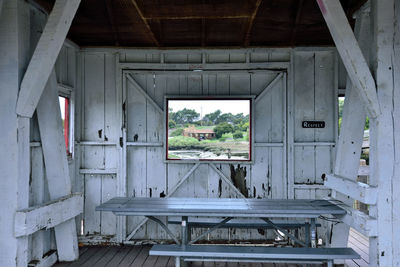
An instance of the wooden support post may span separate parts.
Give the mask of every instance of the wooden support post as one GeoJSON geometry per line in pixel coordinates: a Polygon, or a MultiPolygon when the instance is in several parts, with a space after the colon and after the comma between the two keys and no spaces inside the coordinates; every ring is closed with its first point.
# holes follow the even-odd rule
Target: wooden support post
{"type": "Polygon", "coordinates": [[[376,118],[380,113],[380,109],[377,97],[375,83],[368,66],[351,28],[344,11],[339,0],[317,0],[318,4],[326,22],[344,65],[355,89],[362,100],[365,108],[368,114],[371,118],[376,118]]]}
{"type": "MultiPolygon", "coordinates": [[[[41,146],[33,148],[31,144],[31,195],[32,199],[30,204],[35,206],[41,204],[45,202],[45,192],[44,185],[45,178],[44,169],[43,154],[41,146]]],[[[32,245],[31,259],[40,261],[43,257],[43,254],[48,251],[44,251],[44,231],[39,231],[32,235],[32,245]]]]}
{"type": "Polygon", "coordinates": [[[48,18],[48,20],[41,37],[37,45],[27,70],[22,81],[16,109],[17,114],[26,117],[32,117],[53,68],[56,60],[64,42],[66,36],[79,5],[80,0],[56,0],[52,11],[48,18]]]}
{"type": "Polygon", "coordinates": [[[395,16],[394,12],[398,7],[399,1],[391,0],[373,0],[371,3],[371,16],[373,20],[374,41],[372,42],[373,46],[373,61],[375,78],[377,86],[378,98],[382,114],[376,119],[370,120],[370,170],[371,168],[370,181],[371,185],[378,186],[377,207],[370,207],[370,215],[376,217],[378,222],[378,238],[370,238],[370,266],[399,266],[399,251],[394,249],[399,247],[399,239],[398,226],[394,223],[399,217],[399,210],[395,210],[394,201],[399,193],[398,188],[399,177],[395,175],[395,169],[399,169],[400,163],[395,153],[399,153],[398,149],[399,145],[394,141],[398,139],[399,132],[394,125],[395,120],[398,124],[399,117],[394,116],[394,110],[400,103],[398,96],[398,85],[394,82],[399,74],[398,70],[394,71],[393,60],[395,60],[393,51],[395,34],[395,27],[398,32],[398,25],[395,24],[395,16]]]}
{"type": "Polygon", "coordinates": [[[2,11],[0,15],[0,60],[0,130],[1,134],[0,143],[0,180],[1,184],[0,189],[0,203],[2,203],[0,225],[0,266],[27,266],[28,256],[28,237],[16,238],[13,230],[15,210],[28,207],[29,203],[29,187],[30,155],[29,151],[30,147],[29,143],[30,125],[29,119],[18,117],[15,111],[15,107],[18,95],[20,78],[26,65],[30,47],[29,40],[30,20],[29,6],[24,0],[5,0],[2,7],[2,11]]]}
{"type": "MultiPolygon", "coordinates": [[[[334,170],[334,174],[339,176],[348,178],[356,181],[358,172],[366,117],[366,113],[363,107],[363,103],[349,76],[346,86],[346,95],[343,112],[343,118],[337,148],[335,165],[334,170]]],[[[370,47],[367,46],[371,43],[370,22],[370,17],[368,12],[364,12],[360,10],[357,15],[355,30],[355,34],[359,41],[360,47],[365,57],[369,58],[370,47]]],[[[348,242],[349,226],[343,223],[341,224],[333,225],[331,247],[346,247],[348,242]]],[[[333,196],[351,206],[353,200],[342,194],[334,192],[333,196]]]]}
{"type": "Polygon", "coordinates": [[[393,188],[393,195],[392,200],[393,206],[392,208],[393,224],[395,230],[392,235],[394,241],[392,245],[393,253],[393,266],[400,266],[400,245],[400,232],[398,226],[400,223],[400,202],[400,166],[399,162],[400,156],[400,26],[400,1],[395,1],[395,17],[394,22],[397,27],[395,27],[394,39],[393,66],[393,79],[394,83],[393,98],[393,105],[394,107],[393,112],[394,134],[394,155],[395,159],[394,172],[392,184],[393,188]]]}
{"type": "MultiPolygon", "coordinates": [[[[71,193],[71,184],[64,139],[58,97],[56,73],[53,71],[46,86],[37,108],[37,113],[40,133],[46,169],[46,174],[50,196],[52,200],[72,194],[71,193]]],[[[74,218],[69,220],[55,227],[58,256],[60,261],[72,261],[77,259],[79,255],[78,248],[76,227],[74,218]]]]}

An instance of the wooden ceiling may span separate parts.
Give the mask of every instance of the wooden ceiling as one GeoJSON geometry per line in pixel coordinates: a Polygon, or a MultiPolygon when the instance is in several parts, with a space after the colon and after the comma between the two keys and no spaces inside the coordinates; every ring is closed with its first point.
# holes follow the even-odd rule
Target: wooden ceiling
{"type": "MultiPolygon", "coordinates": [[[[330,34],[315,0],[152,0],[82,0],[67,37],[82,46],[154,47],[243,47],[260,46],[279,47],[302,46],[321,46],[334,45],[330,34]]],[[[351,23],[352,14],[367,0],[340,0],[351,23]]],[[[51,10],[54,0],[34,0],[47,11],[51,10]]]]}

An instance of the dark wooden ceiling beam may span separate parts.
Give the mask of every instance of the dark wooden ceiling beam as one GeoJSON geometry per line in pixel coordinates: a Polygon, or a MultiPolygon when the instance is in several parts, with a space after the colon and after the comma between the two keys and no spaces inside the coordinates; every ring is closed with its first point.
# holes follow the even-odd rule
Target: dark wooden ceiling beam
{"type": "Polygon", "coordinates": [[[249,19],[249,21],[247,27],[247,28],[244,39],[244,45],[245,47],[249,45],[250,44],[251,32],[254,22],[256,16],[262,1],[263,0],[257,0],[255,7],[249,19]]]}
{"type": "Polygon", "coordinates": [[[115,24],[115,19],[113,15],[111,3],[114,0],[105,0],[107,14],[107,18],[110,25],[112,31],[114,40],[116,46],[119,46],[119,34],[118,29],[115,24]]]}
{"type": "Polygon", "coordinates": [[[204,47],[205,47],[206,43],[206,22],[204,18],[202,20],[201,29],[202,33],[201,31],[201,46],[204,47]]]}
{"type": "Polygon", "coordinates": [[[304,4],[304,0],[299,0],[298,2],[296,16],[294,20],[294,24],[292,30],[290,43],[293,47],[294,46],[297,30],[300,23],[303,9],[304,4]]]}
{"type": "Polygon", "coordinates": [[[150,37],[150,38],[154,44],[158,47],[160,47],[160,44],[156,37],[147,20],[144,16],[136,1],[137,0],[131,0],[131,1],[135,7],[135,8],[141,19],[145,25],[146,28],[150,37]]]}
{"type": "Polygon", "coordinates": [[[185,20],[204,19],[244,19],[249,18],[252,16],[250,15],[220,15],[222,16],[214,15],[207,15],[203,16],[201,15],[181,16],[170,16],[164,15],[166,16],[145,16],[144,19],[149,20],[155,19],[166,20],[185,20]]]}

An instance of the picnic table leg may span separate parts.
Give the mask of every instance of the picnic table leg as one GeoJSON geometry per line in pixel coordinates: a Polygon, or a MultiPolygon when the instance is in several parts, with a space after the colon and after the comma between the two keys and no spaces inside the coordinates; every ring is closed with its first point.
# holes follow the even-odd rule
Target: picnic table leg
{"type": "Polygon", "coordinates": [[[175,267],[180,267],[181,261],[181,257],[175,257],[175,267]]]}
{"type": "Polygon", "coordinates": [[[317,247],[316,236],[316,227],[315,218],[312,218],[311,221],[311,246],[312,248],[316,248],[317,247]]]}
{"type": "MultiPolygon", "coordinates": [[[[305,239],[306,247],[310,247],[311,240],[310,223],[306,222],[304,226],[305,228],[305,239]]],[[[311,265],[310,264],[306,264],[306,267],[311,267],[311,265]]]]}
{"type": "Polygon", "coordinates": [[[191,240],[191,228],[189,224],[187,226],[187,238],[188,244],[191,240]]]}
{"type": "MultiPolygon", "coordinates": [[[[188,243],[188,217],[186,216],[182,216],[182,225],[181,223],[182,231],[182,248],[185,248],[188,243]]],[[[183,266],[181,267],[186,267],[187,265],[183,258],[179,257],[180,259],[180,264],[183,266]]]]}
{"type": "Polygon", "coordinates": [[[311,237],[310,230],[310,225],[307,221],[305,224],[305,239],[306,247],[310,247],[310,241],[311,237]]]}

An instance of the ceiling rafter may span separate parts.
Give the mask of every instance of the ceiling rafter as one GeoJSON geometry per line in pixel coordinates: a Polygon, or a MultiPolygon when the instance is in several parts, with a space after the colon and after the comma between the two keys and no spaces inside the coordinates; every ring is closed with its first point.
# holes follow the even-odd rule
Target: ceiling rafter
{"type": "Polygon", "coordinates": [[[105,0],[107,14],[107,18],[109,22],[111,29],[113,33],[114,41],[116,46],[119,46],[119,33],[115,23],[115,18],[113,15],[111,3],[114,0],[105,0]]]}
{"type": "Polygon", "coordinates": [[[144,16],[136,1],[137,0],[131,0],[131,1],[135,7],[135,8],[139,15],[145,25],[146,29],[147,29],[151,39],[154,44],[158,47],[160,47],[160,44],[156,37],[147,20],[144,16]]]}
{"type": "Polygon", "coordinates": [[[296,35],[298,26],[300,23],[303,9],[304,5],[304,0],[299,0],[297,6],[297,10],[291,35],[290,43],[293,47],[294,46],[295,40],[296,35]]]}
{"type": "Polygon", "coordinates": [[[206,22],[204,18],[202,19],[201,28],[201,46],[204,47],[205,47],[206,43],[206,22]]]}
{"type": "Polygon", "coordinates": [[[154,19],[176,20],[185,20],[204,19],[240,19],[249,18],[252,16],[250,15],[224,15],[220,16],[216,15],[210,15],[206,16],[200,15],[180,16],[168,16],[165,15],[161,16],[149,16],[143,17],[147,20],[154,19]]]}
{"type": "Polygon", "coordinates": [[[253,27],[254,21],[258,11],[261,4],[262,0],[257,0],[255,7],[249,19],[249,21],[245,36],[244,41],[244,46],[248,46],[250,43],[251,31],[253,27]]]}

